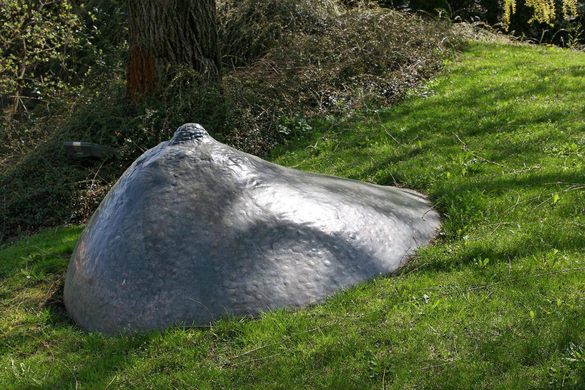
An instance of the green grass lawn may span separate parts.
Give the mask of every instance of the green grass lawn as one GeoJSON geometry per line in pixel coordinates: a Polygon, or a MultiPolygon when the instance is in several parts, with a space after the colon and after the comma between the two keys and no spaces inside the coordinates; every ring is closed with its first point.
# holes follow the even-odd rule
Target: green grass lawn
{"type": "Polygon", "coordinates": [[[221,388],[331,388],[335,389],[390,388],[493,388],[512,389],[585,388],[585,53],[542,47],[515,46],[500,44],[472,44],[460,58],[447,65],[446,73],[411,94],[402,104],[375,112],[365,111],[361,118],[317,123],[313,131],[275,151],[271,159],[279,164],[381,184],[405,186],[428,194],[445,220],[435,244],[418,252],[409,265],[393,277],[380,277],[332,297],[321,304],[296,311],[284,310],[266,313],[257,319],[224,319],[208,329],[181,329],[115,338],[85,333],[73,325],[62,307],[61,292],[68,261],[82,228],[60,228],[23,240],[0,252],[0,388],[81,388],[91,389],[138,388],[216,389],[221,388]]]}

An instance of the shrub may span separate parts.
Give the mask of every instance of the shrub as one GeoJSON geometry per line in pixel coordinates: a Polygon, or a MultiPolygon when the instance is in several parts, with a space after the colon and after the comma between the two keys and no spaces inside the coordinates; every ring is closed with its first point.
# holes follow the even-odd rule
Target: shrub
{"type": "Polygon", "coordinates": [[[175,129],[182,123],[194,120],[207,123],[209,130],[220,137],[229,125],[224,121],[228,117],[221,92],[213,89],[202,90],[198,85],[197,76],[193,70],[177,69],[175,78],[154,96],[140,103],[134,103],[126,97],[125,79],[121,77],[111,80],[99,92],[92,88],[85,91],[77,101],[74,109],[67,118],[54,119],[59,128],[20,162],[0,177],[0,196],[3,200],[0,236],[7,236],[65,223],[77,223],[87,220],[123,171],[145,150],[171,137],[175,129]],[[71,158],[66,153],[62,143],[67,140],[80,140],[117,147],[120,152],[119,156],[103,160],[71,158]]]}
{"type": "Polygon", "coordinates": [[[61,110],[37,123],[48,134],[45,140],[26,155],[18,164],[4,165],[5,171],[0,177],[0,194],[1,206],[0,238],[60,224],[86,221],[121,174],[142,152],[171,137],[176,128],[186,122],[199,122],[217,139],[254,154],[263,154],[287,138],[311,130],[311,119],[331,115],[349,115],[353,112],[395,102],[407,91],[439,70],[444,59],[461,41],[449,24],[436,21],[423,21],[418,17],[372,7],[345,7],[333,0],[314,1],[310,0],[223,0],[219,6],[220,35],[224,52],[224,84],[216,88],[203,87],[196,73],[188,69],[174,67],[169,69],[155,94],[136,104],[126,97],[124,62],[109,61],[108,70],[85,82],[74,97],[64,100],[61,110]],[[78,140],[118,147],[121,156],[101,161],[76,159],[67,156],[62,145],[64,140],[78,140]]]}
{"type": "Polygon", "coordinates": [[[342,13],[343,7],[335,0],[299,0],[295,1],[285,0],[219,0],[217,17],[220,42],[224,68],[227,69],[248,64],[253,61],[262,57],[273,47],[279,44],[280,40],[286,36],[296,35],[300,33],[319,34],[327,30],[329,23],[342,13]]]}
{"type": "Polygon", "coordinates": [[[353,9],[336,16],[326,17],[320,24],[322,30],[314,32],[303,30],[281,35],[278,44],[266,50],[266,54],[246,67],[228,73],[225,78],[228,95],[240,96],[232,102],[237,113],[234,119],[235,128],[230,142],[240,148],[260,154],[282,139],[281,126],[283,119],[301,117],[310,119],[320,115],[343,114],[358,109],[373,108],[395,102],[409,89],[437,72],[441,67],[442,61],[454,46],[461,44],[459,37],[454,33],[450,24],[433,21],[422,21],[418,18],[393,11],[376,8],[372,9],[353,9]]]}
{"type": "Polygon", "coordinates": [[[112,64],[119,62],[124,43],[119,36],[125,32],[125,25],[117,22],[125,19],[122,10],[111,5],[117,4],[119,0],[108,0],[110,7],[106,10],[99,9],[96,0],[90,0],[91,5],[86,8],[80,7],[72,0],[47,2],[38,0],[0,0],[0,97],[0,128],[0,169],[14,164],[30,150],[40,143],[52,132],[51,125],[56,117],[66,112],[85,86],[88,79],[92,79],[105,72],[111,73],[112,64]],[[110,27],[116,23],[116,32],[110,27]]]}
{"type": "Polygon", "coordinates": [[[453,20],[460,21],[472,21],[484,26],[488,25],[508,34],[537,43],[545,42],[560,45],[564,47],[582,47],[584,43],[583,27],[585,15],[585,1],[581,0],[437,0],[380,0],[379,3],[385,6],[393,8],[404,8],[428,14],[446,16],[453,20]]]}

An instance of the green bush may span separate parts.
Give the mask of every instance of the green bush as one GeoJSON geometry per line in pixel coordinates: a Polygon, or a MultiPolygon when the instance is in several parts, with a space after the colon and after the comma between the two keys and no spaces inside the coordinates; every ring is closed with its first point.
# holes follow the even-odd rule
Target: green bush
{"type": "Polygon", "coordinates": [[[42,1],[0,0],[0,99],[0,129],[0,169],[16,164],[23,157],[53,132],[55,118],[66,114],[87,85],[87,80],[91,80],[105,73],[112,74],[112,69],[124,56],[125,40],[121,38],[126,32],[124,11],[117,0],[91,0],[84,6],[73,0],[50,2],[42,1]]]}
{"type": "Polygon", "coordinates": [[[207,128],[220,139],[229,126],[225,99],[218,89],[201,89],[195,71],[175,68],[175,78],[171,80],[153,96],[137,104],[127,98],[124,77],[112,79],[98,91],[97,87],[89,88],[77,99],[75,107],[66,118],[55,118],[53,123],[59,127],[19,163],[0,176],[0,196],[3,200],[0,224],[0,238],[65,223],[77,223],[87,220],[123,171],[145,150],[171,137],[175,129],[184,122],[197,121],[207,124],[207,128]],[[81,140],[116,147],[120,152],[119,156],[103,160],[72,158],[66,154],[63,143],[68,140],[81,140]]]}
{"type": "Polygon", "coordinates": [[[219,0],[217,16],[224,68],[231,69],[238,66],[247,65],[263,56],[273,47],[279,45],[281,39],[299,34],[320,34],[326,31],[331,23],[342,13],[343,8],[337,0],[322,0],[318,1],[310,0],[285,1],[279,0],[219,0]]]}
{"type": "Polygon", "coordinates": [[[323,14],[323,21],[317,25],[326,26],[319,30],[300,29],[281,34],[277,43],[268,48],[263,56],[250,64],[226,74],[224,79],[227,95],[236,97],[232,102],[235,115],[233,120],[234,130],[228,141],[237,147],[258,154],[263,153],[283,138],[281,132],[283,119],[302,117],[309,119],[333,114],[344,115],[357,109],[373,108],[393,103],[421,81],[433,75],[441,68],[443,59],[450,54],[452,49],[463,42],[449,23],[436,21],[422,21],[417,17],[378,8],[359,8],[346,11],[337,15],[323,14]]]}
{"type": "Polygon", "coordinates": [[[516,0],[515,11],[510,18],[509,25],[505,29],[504,6],[504,1],[488,0],[380,0],[379,4],[392,8],[404,8],[414,11],[432,15],[440,15],[458,21],[472,21],[484,26],[488,25],[498,29],[502,32],[536,43],[551,43],[565,47],[582,47],[585,43],[585,36],[583,28],[585,21],[585,1],[581,0],[576,1],[577,16],[566,18],[562,10],[566,9],[562,0],[556,0],[552,1],[556,8],[555,18],[548,23],[535,20],[535,8],[526,4],[524,0],[516,0]]]}
{"type": "MultiPolygon", "coordinates": [[[[107,69],[86,80],[73,96],[63,100],[59,109],[34,123],[46,134],[42,142],[31,145],[22,158],[0,163],[0,195],[1,205],[0,238],[59,224],[84,222],[91,215],[109,189],[133,160],[146,150],[171,137],[176,128],[186,122],[199,122],[217,139],[253,154],[264,154],[276,145],[300,133],[310,131],[312,119],[334,115],[350,115],[354,112],[393,103],[418,83],[436,73],[444,60],[462,41],[447,22],[423,21],[418,17],[372,7],[346,7],[333,0],[317,2],[306,0],[225,0],[219,3],[218,15],[224,67],[223,83],[217,88],[205,88],[194,71],[175,67],[165,70],[157,92],[140,102],[134,102],[127,98],[125,85],[124,42],[120,42],[107,62],[107,69]],[[66,139],[93,142],[118,148],[121,156],[103,161],[68,157],[62,145],[66,139]]],[[[30,122],[19,121],[23,133],[30,122]]],[[[102,46],[114,41],[103,38],[99,41],[102,46]]],[[[123,13],[109,9],[108,14],[123,13]]]]}

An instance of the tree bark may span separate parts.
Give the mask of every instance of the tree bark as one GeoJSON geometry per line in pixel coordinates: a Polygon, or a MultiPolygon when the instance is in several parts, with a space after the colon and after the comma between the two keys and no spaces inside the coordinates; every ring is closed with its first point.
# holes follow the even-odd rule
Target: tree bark
{"type": "Polygon", "coordinates": [[[214,83],[220,80],[220,57],[217,33],[215,0],[128,0],[130,57],[128,66],[127,83],[128,88],[131,93],[147,94],[153,92],[157,85],[157,69],[163,69],[172,64],[179,64],[191,66],[202,75],[206,83],[214,83]]]}

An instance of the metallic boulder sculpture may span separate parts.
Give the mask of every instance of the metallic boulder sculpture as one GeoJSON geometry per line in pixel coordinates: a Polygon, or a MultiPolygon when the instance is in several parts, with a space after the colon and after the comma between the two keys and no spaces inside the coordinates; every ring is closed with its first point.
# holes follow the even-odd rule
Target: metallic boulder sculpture
{"type": "Polygon", "coordinates": [[[379,186],[331,176],[300,171],[273,164],[217,142],[198,124],[186,124],[179,128],[172,139],[146,152],[132,164],[103,201],[84,231],[72,256],[65,283],[64,296],[65,305],[76,323],[86,330],[110,334],[166,328],[177,324],[192,325],[208,324],[225,314],[250,315],[278,307],[296,307],[321,300],[335,292],[368,279],[375,275],[389,273],[400,267],[414,250],[432,240],[440,224],[439,217],[422,194],[400,188],[379,186]]]}

